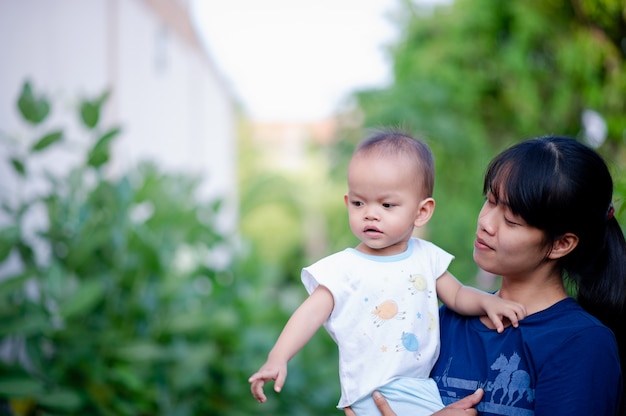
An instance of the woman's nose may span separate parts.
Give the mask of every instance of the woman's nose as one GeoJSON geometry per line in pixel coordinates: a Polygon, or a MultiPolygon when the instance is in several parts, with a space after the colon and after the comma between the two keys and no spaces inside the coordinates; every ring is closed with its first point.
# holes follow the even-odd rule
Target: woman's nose
{"type": "Polygon", "coordinates": [[[478,219],[478,226],[479,230],[483,231],[489,234],[493,234],[495,230],[495,225],[493,213],[483,207],[479,214],[478,219]]]}

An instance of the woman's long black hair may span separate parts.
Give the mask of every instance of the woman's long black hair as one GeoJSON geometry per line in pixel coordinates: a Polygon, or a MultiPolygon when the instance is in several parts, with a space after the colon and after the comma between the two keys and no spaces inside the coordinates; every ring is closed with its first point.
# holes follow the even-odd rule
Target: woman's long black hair
{"type": "MultiPolygon", "coordinates": [[[[621,227],[614,216],[613,201],[613,182],[607,165],[596,151],[571,138],[556,136],[546,136],[522,142],[511,147],[496,157],[488,167],[483,188],[485,194],[490,192],[497,198],[503,196],[513,213],[523,218],[528,224],[544,231],[548,242],[552,242],[569,231],[580,238],[577,247],[570,253],[558,261],[565,277],[573,283],[579,304],[611,329],[617,338],[622,368],[622,375],[626,374],[626,244],[621,227]]],[[[626,405],[623,394],[622,407],[626,405]]]]}

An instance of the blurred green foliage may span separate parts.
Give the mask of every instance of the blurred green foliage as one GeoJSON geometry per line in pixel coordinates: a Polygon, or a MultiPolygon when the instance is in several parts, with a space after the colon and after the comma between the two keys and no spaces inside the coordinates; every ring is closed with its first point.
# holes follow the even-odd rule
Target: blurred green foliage
{"type": "Polygon", "coordinates": [[[568,135],[583,140],[592,136],[584,127],[582,120],[585,109],[598,113],[606,124],[606,142],[598,149],[612,166],[617,184],[616,197],[621,198],[625,191],[623,169],[626,158],[626,47],[626,3],[620,0],[601,0],[590,2],[563,0],[515,0],[511,1],[459,0],[441,7],[424,8],[406,0],[396,12],[401,31],[400,40],[390,47],[394,79],[390,87],[358,92],[356,96],[367,126],[392,125],[405,126],[425,138],[435,153],[437,172],[435,195],[438,204],[433,218],[428,225],[429,238],[457,256],[451,270],[462,279],[471,282],[476,272],[471,256],[476,217],[482,202],[482,176],[489,160],[508,145],[531,137],[552,134],[568,135]]]}
{"type": "Polygon", "coordinates": [[[196,194],[200,178],[162,173],[155,165],[142,163],[130,172],[113,175],[108,172],[112,144],[122,133],[121,127],[103,128],[101,115],[110,93],[79,101],[74,109],[87,144],[67,140],[78,133],[71,127],[51,127],[52,101],[25,82],[17,106],[29,130],[29,139],[3,136],[14,193],[3,192],[0,234],[0,395],[0,412],[18,416],[68,415],[268,415],[285,414],[314,415],[334,413],[339,390],[336,363],[336,347],[322,332],[293,361],[288,387],[279,396],[271,393],[269,402],[261,406],[251,397],[247,378],[262,363],[287,318],[306,294],[293,277],[303,265],[302,196],[295,181],[267,173],[260,175],[253,158],[242,181],[241,226],[246,238],[242,248],[237,238],[217,232],[221,201],[202,202],[196,194]],[[43,169],[61,164],[67,169],[43,169]]]}
{"type": "Polygon", "coordinates": [[[300,270],[305,266],[330,250],[324,224],[325,216],[343,199],[343,190],[333,191],[334,184],[325,181],[324,154],[311,148],[300,168],[287,174],[276,167],[268,168],[268,162],[275,149],[268,148],[267,143],[253,141],[249,123],[243,121],[238,145],[240,173],[239,182],[240,197],[241,233],[244,239],[246,256],[238,264],[239,285],[247,285],[244,304],[240,310],[245,328],[241,333],[248,348],[242,354],[243,365],[249,373],[241,380],[246,383],[243,399],[226,414],[283,415],[314,415],[339,413],[335,406],[339,399],[338,356],[336,345],[322,329],[291,361],[286,384],[280,394],[274,393],[271,382],[264,387],[268,401],[259,405],[250,394],[247,378],[261,366],[289,317],[308,294],[300,282],[300,270]],[[321,246],[315,249],[316,241],[321,246]]]}
{"type": "Polygon", "coordinates": [[[76,111],[88,143],[81,150],[68,142],[69,128],[51,128],[45,123],[53,107],[51,102],[25,82],[17,104],[23,119],[32,125],[31,140],[20,141],[5,136],[15,192],[2,194],[2,227],[0,231],[0,322],[0,398],[6,399],[14,415],[178,415],[215,414],[219,408],[227,408],[242,394],[240,388],[234,389],[225,381],[238,371],[237,344],[232,342],[242,337],[235,308],[238,301],[231,266],[235,253],[230,240],[215,230],[221,201],[201,202],[197,195],[198,178],[164,174],[147,163],[117,177],[106,174],[112,142],[122,133],[120,127],[106,128],[99,123],[108,92],[93,100],[82,99],[76,111]],[[76,160],[75,164],[55,173],[55,169],[44,169],[47,157],[52,166],[76,160]],[[217,268],[215,261],[218,252],[225,258],[217,268]]]}

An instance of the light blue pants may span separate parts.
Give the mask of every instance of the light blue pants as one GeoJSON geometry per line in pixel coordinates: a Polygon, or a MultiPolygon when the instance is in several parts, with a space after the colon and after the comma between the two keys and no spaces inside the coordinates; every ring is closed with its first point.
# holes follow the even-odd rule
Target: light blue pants
{"type": "MultiPolygon", "coordinates": [[[[444,407],[435,381],[431,379],[421,379],[404,377],[395,379],[387,384],[376,389],[386,398],[392,409],[397,415],[424,416],[430,416],[435,412],[440,410],[444,407]]],[[[380,412],[377,408],[372,398],[370,393],[350,406],[357,416],[380,416],[380,412]]]]}

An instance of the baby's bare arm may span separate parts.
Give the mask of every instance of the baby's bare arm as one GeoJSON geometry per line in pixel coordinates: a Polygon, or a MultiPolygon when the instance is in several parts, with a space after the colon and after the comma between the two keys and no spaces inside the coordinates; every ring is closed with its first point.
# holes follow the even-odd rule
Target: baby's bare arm
{"type": "Polygon", "coordinates": [[[266,363],[255,373],[249,379],[252,394],[261,404],[267,400],[263,390],[264,383],[274,379],[274,390],[279,393],[284,385],[287,374],[287,363],[311,338],[315,333],[328,318],[334,307],[334,300],[330,291],[325,286],[318,286],[314,291],[293,314],[287,323],[269,354],[266,363]]]}

